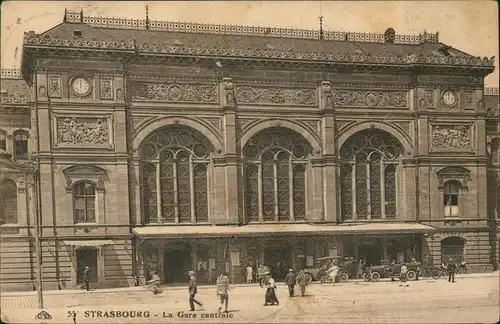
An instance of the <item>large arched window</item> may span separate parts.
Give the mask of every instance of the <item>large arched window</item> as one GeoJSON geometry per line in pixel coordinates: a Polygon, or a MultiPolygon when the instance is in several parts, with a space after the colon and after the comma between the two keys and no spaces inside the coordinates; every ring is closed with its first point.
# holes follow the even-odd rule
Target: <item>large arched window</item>
{"type": "Polygon", "coordinates": [[[0,185],[0,224],[17,224],[18,220],[17,209],[17,188],[16,184],[13,180],[7,179],[2,181],[0,185]]]}
{"type": "Polygon", "coordinates": [[[200,134],[183,126],[171,126],[157,131],[145,140],[140,149],[142,177],[141,185],[142,189],[143,209],[146,223],[171,223],[208,222],[209,207],[208,202],[208,187],[209,157],[212,149],[207,140],[200,134]]]}
{"type": "Polygon", "coordinates": [[[96,204],[96,194],[95,185],[89,182],[80,182],[75,184],[73,189],[74,207],[74,219],[75,223],[95,223],[96,221],[95,202],[96,204]]]}
{"type": "Polygon", "coordinates": [[[245,205],[247,220],[251,222],[258,221],[287,221],[304,220],[306,215],[306,171],[311,150],[309,146],[303,138],[283,128],[274,128],[261,131],[249,140],[243,151],[245,159],[246,194],[245,205]]]}
{"type": "Polygon", "coordinates": [[[366,130],[357,133],[347,140],[342,146],[340,153],[342,163],[340,175],[342,216],[344,220],[394,219],[396,215],[396,179],[399,160],[402,151],[400,143],[390,135],[384,132],[376,130],[366,130]]]}

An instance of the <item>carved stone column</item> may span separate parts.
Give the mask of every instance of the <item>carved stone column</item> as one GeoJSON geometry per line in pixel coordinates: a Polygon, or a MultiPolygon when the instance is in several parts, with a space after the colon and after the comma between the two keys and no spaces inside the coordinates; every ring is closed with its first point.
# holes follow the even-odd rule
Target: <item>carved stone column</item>
{"type": "Polygon", "coordinates": [[[221,94],[221,102],[223,111],[222,126],[222,132],[224,143],[224,153],[225,159],[224,163],[225,175],[225,181],[224,185],[225,189],[225,210],[227,222],[232,223],[239,223],[239,197],[238,182],[235,180],[238,179],[238,171],[236,147],[236,115],[235,108],[234,85],[231,78],[223,78],[220,88],[221,94]]]}
{"type": "Polygon", "coordinates": [[[322,121],[322,136],[323,158],[324,162],[322,179],[323,183],[324,211],[323,220],[329,222],[341,222],[340,210],[337,206],[338,202],[337,178],[336,143],[335,118],[331,85],[329,81],[323,81],[320,87],[321,100],[320,101],[320,108],[323,114],[322,121]]]}

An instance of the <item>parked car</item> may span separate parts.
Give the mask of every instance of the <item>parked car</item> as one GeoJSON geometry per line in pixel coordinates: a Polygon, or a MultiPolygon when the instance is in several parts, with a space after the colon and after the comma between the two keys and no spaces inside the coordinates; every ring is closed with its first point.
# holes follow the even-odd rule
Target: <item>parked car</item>
{"type": "Polygon", "coordinates": [[[337,260],[337,266],[339,267],[339,271],[336,278],[336,281],[343,282],[347,282],[349,278],[349,273],[347,269],[347,263],[341,261],[342,258],[337,256],[331,256],[327,257],[316,258],[314,267],[309,267],[304,269],[305,273],[309,274],[313,281],[327,282],[332,280],[327,276],[328,264],[333,260],[337,260]]]}
{"type": "MultiPolygon", "coordinates": [[[[370,267],[369,272],[370,279],[373,281],[377,281],[382,278],[399,278],[401,269],[402,263],[398,263],[394,264],[390,264],[374,266],[370,267]]],[[[415,280],[417,277],[417,271],[420,271],[421,262],[409,262],[404,264],[406,264],[408,268],[407,277],[408,280],[415,280]]]]}

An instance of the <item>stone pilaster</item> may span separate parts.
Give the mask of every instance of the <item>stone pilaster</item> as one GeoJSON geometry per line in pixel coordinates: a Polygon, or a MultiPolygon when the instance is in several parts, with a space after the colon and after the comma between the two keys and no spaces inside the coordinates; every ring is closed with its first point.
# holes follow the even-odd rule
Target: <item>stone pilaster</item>
{"type": "Polygon", "coordinates": [[[335,118],[331,85],[329,81],[323,81],[320,87],[320,109],[323,113],[322,122],[322,134],[323,160],[324,160],[322,177],[323,185],[323,200],[324,204],[323,211],[323,220],[327,222],[341,222],[341,216],[337,207],[338,203],[337,176],[336,149],[335,118]]]}

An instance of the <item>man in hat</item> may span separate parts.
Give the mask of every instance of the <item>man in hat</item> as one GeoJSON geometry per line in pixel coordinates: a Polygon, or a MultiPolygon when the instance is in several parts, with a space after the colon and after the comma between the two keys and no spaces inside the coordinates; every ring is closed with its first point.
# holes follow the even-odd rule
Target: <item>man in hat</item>
{"type": "Polygon", "coordinates": [[[450,282],[454,283],[455,281],[455,277],[456,265],[454,262],[453,258],[450,257],[448,261],[447,272],[448,270],[448,282],[450,282]]]}
{"type": "Polygon", "coordinates": [[[407,287],[410,285],[406,284],[407,278],[408,268],[405,263],[406,262],[403,262],[400,269],[400,278],[401,282],[400,286],[404,286],[407,287]]]}
{"type": "Polygon", "coordinates": [[[89,291],[89,272],[90,268],[87,264],[87,266],[85,266],[84,273],[84,280],[86,291],[89,291]]]}
{"type": "Polygon", "coordinates": [[[293,269],[289,269],[289,271],[285,278],[285,284],[288,286],[289,290],[289,295],[290,297],[294,297],[294,287],[296,283],[296,276],[293,271],[293,269]]]}
{"type": "Polygon", "coordinates": [[[194,271],[189,271],[188,274],[190,278],[189,286],[189,290],[190,298],[189,296],[190,309],[191,311],[195,311],[194,303],[198,304],[201,308],[203,305],[195,299],[195,296],[197,292],[197,286],[196,279],[194,271]]]}

